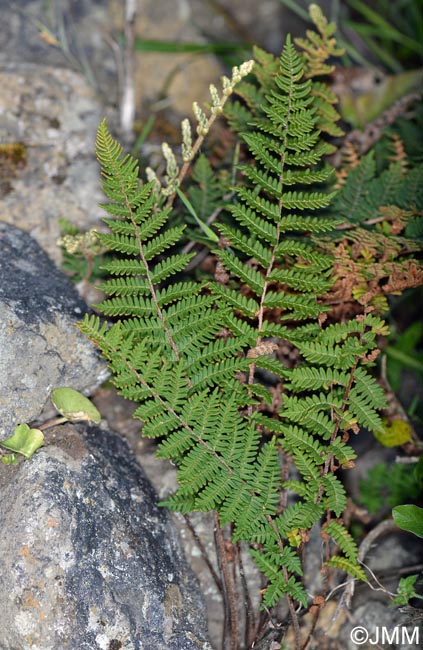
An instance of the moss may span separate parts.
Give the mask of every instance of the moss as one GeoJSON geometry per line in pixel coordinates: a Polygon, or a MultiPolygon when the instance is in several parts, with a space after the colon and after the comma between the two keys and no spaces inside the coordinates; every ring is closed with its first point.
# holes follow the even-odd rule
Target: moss
{"type": "Polygon", "coordinates": [[[5,195],[12,191],[11,179],[15,178],[19,169],[25,166],[27,161],[27,147],[22,143],[16,142],[14,143],[8,143],[0,144],[0,195],[5,195]]]}

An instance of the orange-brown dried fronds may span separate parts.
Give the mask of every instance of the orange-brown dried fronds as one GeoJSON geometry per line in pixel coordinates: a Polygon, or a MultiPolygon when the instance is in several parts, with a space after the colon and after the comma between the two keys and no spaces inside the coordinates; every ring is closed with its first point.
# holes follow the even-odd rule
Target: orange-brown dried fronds
{"type": "Polygon", "coordinates": [[[347,178],[350,171],[359,165],[360,161],[360,157],[356,149],[352,143],[346,142],[341,151],[342,160],[340,169],[335,172],[336,174],[337,182],[334,189],[338,189],[345,184],[347,178]]]}
{"type": "Polygon", "coordinates": [[[398,134],[394,133],[390,136],[392,141],[391,146],[393,153],[389,158],[392,162],[396,163],[400,163],[402,172],[404,176],[408,169],[408,159],[407,155],[405,151],[404,144],[402,140],[398,134]]]}

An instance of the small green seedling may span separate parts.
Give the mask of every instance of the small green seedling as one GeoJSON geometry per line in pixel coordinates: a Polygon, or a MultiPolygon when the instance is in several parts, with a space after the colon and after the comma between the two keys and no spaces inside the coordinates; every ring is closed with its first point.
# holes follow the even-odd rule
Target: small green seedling
{"type": "Polygon", "coordinates": [[[10,453],[1,456],[1,461],[5,464],[10,465],[15,464],[18,462],[18,458],[15,453],[10,453]]]}
{"type": "MultiPolygon", "coordinates": [[[[41,430],[30,428],[28,424],[22,423],[15,428],[14,433],[11,437],[1,442],[1,446],[13,452],[19,453],[23,455],[27,458],[31,457],[37,449],[41,447],[44,443],[44,436],[41,430]]],[[[14,459],[7,456],[1,459],[7,464],[13,464],[14,459]],[[6,457],[6,461],[2,459],[6,457]]]]}
{"type": "Polygon", "coordinates": [[[54,390],[51,395],[51,401],[57,410],[66,420],[71,422],[82,421],[92,421],[98,424],[101,420],[101,416],[99,412],[89,399],[73,388],[66,387],[62,387],[54,390]]]}
{"type": "MultiPolygon", "coordinates": [[[[40,426],[40,429],[34,429],[25,423],[19,425],[15,428],[14,433],[11,437],[1,442],[0,445],[8,450],[22,454],[27,458],[31,457],[37,449],[44,445],[44,436],[41,429],[46,429],[54,425],[68,421],[72,422],[83,421],[91,421],[97,423],[101,422],[101,416],[99,412],[89,399],[74,389],[67,387],[61,387],[53,391],[51,395],[51,400],[56,409],[63,416],[60,418],[56,418],[40,426]]],[[[1,457],[3,464],[14,464],[17,460],[15,454],[11,453],[1,457]]]]}
{"type": "Polygon", "coordinates": [[[419,576],[416,574],[400,579],[398,587],[397,594],[392,603],[392,605],[402,606],[406,606],[412,598],[423,600],[423,596],[422,596],[416,592],[416,582],[419,576]]]}

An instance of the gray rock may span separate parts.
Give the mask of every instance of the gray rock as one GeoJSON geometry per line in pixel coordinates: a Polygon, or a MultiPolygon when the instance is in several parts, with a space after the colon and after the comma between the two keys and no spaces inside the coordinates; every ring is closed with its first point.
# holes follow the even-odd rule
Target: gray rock
{"type": "Polygon", "coordinates": [[[30,235],[8,224],[0,223],[0,440],[13,434],[13,427],[17,424],[34,420],[40,415],[53,389],[60,386],[69,386],[89,394],[107,378],[108,372],[105,363],[101,361],[93,345],[80,333],[75,324],[87,310],[85,302],[81,300],[72,284],[53,264],[30,235]]]}
{"type": "Polygon", "coordinates": [[[2,605],[2,623],[0,627],[0,650],[204,650],[211,649],[207,641],[206,618],[197,583],[187,566],[174,528],[165,510],[157,507],[155,492],[127,445],[118,435],[95,426],[66,424],[52,429],[48,435],[51,442],[29,460],[15,466],[0,466],[0,601],[2,605]]]}
{"type": "Polygon", "coordinates": [[[344,631],[344,639],[347,640],[346,646],[347,650],[368,650],[376,648],[389,648],[393,650],[414,650],[419,647],[419,642],[423,637],[423,626],[415,622],[410,624],[409,619],[405,613],[376,601],[369,600],[366,604],[359,607],[352,614],[352,621],[344,631]],[[357,627],[362,628],[357,635],[357,633],[357,627]]]}
{"type": "Polygon", "coordinates": [[[82,76],[70,70],[28,63],[11,62],[0,65],[0,138],[3,148],[0,152],[0,219],[30,232],[49,255],[57,262],[61,260],[61,252],[56,242],[60,234],[59,217],[65,217],[84,231],[97,225],[104,214],[97,204],[103,198],[100,187],[99,172],[95,157],[95,135],[102,113],[91,90],[82,76]],[[7,153],[7,145],[20,147],[18,159],[7,153]]]}

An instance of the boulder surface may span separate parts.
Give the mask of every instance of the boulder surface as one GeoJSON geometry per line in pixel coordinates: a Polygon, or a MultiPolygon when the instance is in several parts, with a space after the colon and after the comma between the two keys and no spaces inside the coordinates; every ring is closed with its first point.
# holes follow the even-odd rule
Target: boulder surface
{"type": "Polygon", "coordinates": [[[206,617],[196,580],[187,565],[174,527],[166,511],[156,505],[156,494],[126,443],[118,435],[96,426],[67,424],[50,430],[47,435],[49,444],[28,460],[13,466],[0,465],[0,601],[2,605],[2,624],[0,628],[0,650],[173,650],[212,650],[207,641],[206,617]]]}
{"type": "Polygon", "coordinates": [[[76,323],[88,310],[86,303],[80,298],[74,286],[56,267],[30,235],[10,225],[0,222],[0,440],[12,435],[14,426],[37,419],[45,406],[49,406],[49,396],[53,389],[62,386],[68,386],[89,394],[108,377],[108,369],[93,346],[76,327],[76,323]]]}

